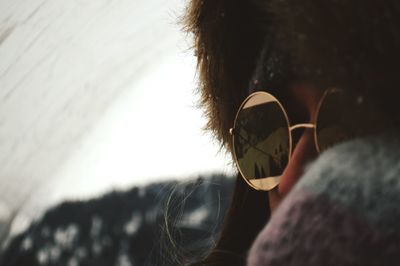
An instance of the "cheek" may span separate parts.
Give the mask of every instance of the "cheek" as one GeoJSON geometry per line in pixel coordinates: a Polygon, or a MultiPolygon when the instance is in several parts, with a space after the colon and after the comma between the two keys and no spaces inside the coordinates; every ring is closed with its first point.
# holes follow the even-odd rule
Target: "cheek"
{"type": "Polygon", "coordinates": [[[303,175],[305,166],[317,156],[317,152],[315,147],[314,140],[313,129],[307,129],[300,138],[293,152],[290,160],[281,177],[279,187],[279,192],[282,196],[286,195],[303,175]]]}

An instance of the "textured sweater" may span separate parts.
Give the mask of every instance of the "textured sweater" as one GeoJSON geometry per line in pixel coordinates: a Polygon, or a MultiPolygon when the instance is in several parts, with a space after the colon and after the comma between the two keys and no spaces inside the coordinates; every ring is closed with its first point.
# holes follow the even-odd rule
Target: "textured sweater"
{"type": "Polygon", "coordinates": [[[364,265],[400,265],[400,140],[387,135],[382,137],[360,139],[341,144],[321,154],[317,160],[309,166],[303,177],[288,195],[276,211],[270,221],[258,236],[251,249],[248,258],[248,265],[254,266],[265,265],[304,265],[313,266],[364,265]]]}

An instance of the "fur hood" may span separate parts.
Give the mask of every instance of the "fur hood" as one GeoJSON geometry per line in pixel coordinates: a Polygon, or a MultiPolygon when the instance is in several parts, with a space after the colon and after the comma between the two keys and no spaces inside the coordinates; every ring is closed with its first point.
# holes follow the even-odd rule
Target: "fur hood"
{"type": "MultiPolygon", "coordinates": [[[[339,86],[372,93],[383,109],[393,117],[400,117],[396,102],[398,91],[393,84],[400,84],[400,77],[397,73],[397,65],[400,60],[400,2],[394,0],[382,1],[366,0],[362,1],[334,0],[327,1],[309,0],[302,1],[288,0],[192,0],[188,5],[184,19],[184,29],[194,37],[193,45],[198,61],[200,104],[208,118],[207,129],[212,130],[223,146],[230,147],[229,127],[232,127],[235,114],[240,104],[248,94],[248,86],[257,61],[263,48],[278,47],[278,53],[288,61],[286,72],[289,76],[309,80],[324,88],[331,86],[339,86]]],[[[267,82],[266,87],[272,86],[267,82]]]]}

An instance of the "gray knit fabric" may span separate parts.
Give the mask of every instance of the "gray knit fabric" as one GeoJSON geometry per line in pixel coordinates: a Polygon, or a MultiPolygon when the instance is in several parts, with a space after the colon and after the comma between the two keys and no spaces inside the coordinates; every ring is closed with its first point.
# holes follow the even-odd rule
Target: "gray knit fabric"
{"type": "Polygon", "coordinates": [[[308,168],[305,174],[278,209],[268,224],[258,236],[249,254],[248,265],[256,266],[261,265],[393,265],[400,265],[400,141],[393,134],[378,137],[355,140],[337,146],[325,152],[312,164],[308,168]]]}

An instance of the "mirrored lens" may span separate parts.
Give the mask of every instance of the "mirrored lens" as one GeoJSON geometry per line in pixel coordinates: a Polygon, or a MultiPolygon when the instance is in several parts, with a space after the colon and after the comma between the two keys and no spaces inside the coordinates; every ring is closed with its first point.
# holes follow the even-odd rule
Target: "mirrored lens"
{"type": "Polygon", "coordinates": [[[336,144],[352,139],[372,133],[378,129],[383,121],[381,117],[372,104],[368,102],[366,98],[360,95],[343,91],[339,89],[330,89],[325,95],[321,103],[318,115],[316,131],[317,143],[320,152],[321,152],[336,144]]]}
{"type": "Polygon", "coordinates": [[[244,178],[254,187],[258,189],[269,190],[276,186],[279,182],[279,178],[287,164],[289,159],[290,141],[289,136],[288,121],[280,105],[273,96],[266,93],[259,92],[249,97],[243,105],[237,116],[234,127],[234,148],[238,166],[244,178]]]}

